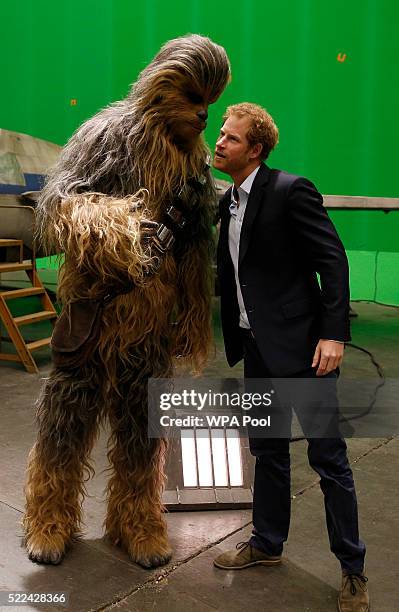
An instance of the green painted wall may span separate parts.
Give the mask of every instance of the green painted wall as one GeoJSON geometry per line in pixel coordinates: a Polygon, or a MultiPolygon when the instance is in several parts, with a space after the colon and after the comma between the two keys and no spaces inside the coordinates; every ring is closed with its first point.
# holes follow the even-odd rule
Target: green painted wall
{"type": "MultiPolygon", "coordinates": [[[[280,128],[280,144],[270,159],[270,165],[310,177],[323,193],[398,197],[397,144],[399,140],[398,112],[399,108],[399,38],[397,34],[399,3],[395,0],[236,0],[229,1],[191,0],[149,0],[139,3],[131,0],[35,0],[6,1],[0,10],[2,33],[0,127],[22,132],[63,144],[79,124],[109,102],[123,97],[139,72],[167,39],[190,32],[204,33],[226,47],[231,60],[233,81],[219,101],[211,109],[206,138],[213,148],[225,105],[248,99],[261,104],[271,112],[280,128]]],[[[399,212],[333,212],[331,213],[348,251],[376,252],[394,253],[399,251],[399,212]]],[[[388,295],[391,303],[399,303],[399,291],[394,284],[388,295]]],[[[399,281],[397,264],[389,271],[390,285],[394,276],[399,281]]],[[[352,276],[364,264],[354,258],[352,276]]],[[[362,297],[362,290],[356,290],[354,297],[362,297]]],[[[354,281],[353,287],[364,286],[354,281]]]]}

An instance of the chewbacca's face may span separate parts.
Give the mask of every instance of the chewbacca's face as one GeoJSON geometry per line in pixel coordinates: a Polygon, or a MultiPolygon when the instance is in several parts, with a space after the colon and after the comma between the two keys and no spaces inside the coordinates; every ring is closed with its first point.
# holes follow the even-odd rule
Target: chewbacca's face
{"type": "Polygon", "coordinates": [[[230,80],[230,68],[228,58],[224,49],[207,38],[196,34],[192,34],[168,41],[160,50],[153,60],[141,73],[130,94],[137,108],[137,102],[144,115],[143,119],[147,133],[155,135],[161,130],[163,134],[180,148],[187,151],[193,151],[202,141],[201,132],[205,129],[209,105],[216,101],[230,80]]]}
{"type": "Polygon", "coordinates": [[[162,122],[167,130],[168,137],[180,148],[187,151],[192,150],[200,137],[202,131],[206,128],[208,115],[208,107],[210,102],[203,91],[183,79],[176,79],[163,82],[158,94],[153,98],[151,108],[153,117],[162,122]]]}
{"type": "Polygon", "coordinates": [[[179,106],[179,116],[175,117],[170,121],[171,135],[175,143],[183,149],[190,149],[194,146],[200,135],[206,127],[208,115],[208,101],[204,100],[199,94],[192,92],[183,97],[179,106]]]}

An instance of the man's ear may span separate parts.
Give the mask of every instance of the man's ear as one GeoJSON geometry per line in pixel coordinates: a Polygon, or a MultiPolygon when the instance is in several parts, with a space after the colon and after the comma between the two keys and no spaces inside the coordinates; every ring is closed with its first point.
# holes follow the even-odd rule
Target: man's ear
{"type": "Polygon", "coordinates": [[[261,143],[258,143],[251,148],[250,157],[251,159],[255,159],[260,156],[263,146],[261,143]]]}

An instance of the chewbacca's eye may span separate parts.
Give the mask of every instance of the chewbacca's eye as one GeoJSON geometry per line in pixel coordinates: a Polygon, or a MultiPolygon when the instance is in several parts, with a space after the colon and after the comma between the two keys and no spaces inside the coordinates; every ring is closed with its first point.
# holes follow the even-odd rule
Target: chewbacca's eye
{"type": "Polygon", "coordinates": [[[201,96],[195,92],[189,92],[187,95],[188,99],[194,104],[200,104],[204,101],[203,100],[202,96],[201,96]]]}
{"type": "Polygon", "coordinates": [[[154,98],[153,97],[152,103],[153,105],[157,105],[161,103],[163,98],[162,95],[159,95],[154,98]]]}

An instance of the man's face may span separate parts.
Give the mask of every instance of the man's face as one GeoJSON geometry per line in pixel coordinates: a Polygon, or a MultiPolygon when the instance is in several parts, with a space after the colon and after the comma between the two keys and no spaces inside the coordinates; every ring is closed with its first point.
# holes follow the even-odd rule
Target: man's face
{"type": "Polygon", "coordinates": [[[216,144],[213,165],[217,169],[231,176],[242,172],[253,163],[255,157],[253,147],[250,146],[247,139],[247,135],[250,125],[250,118],[231,115],[227,119],[222,127],[216,144]]]}

